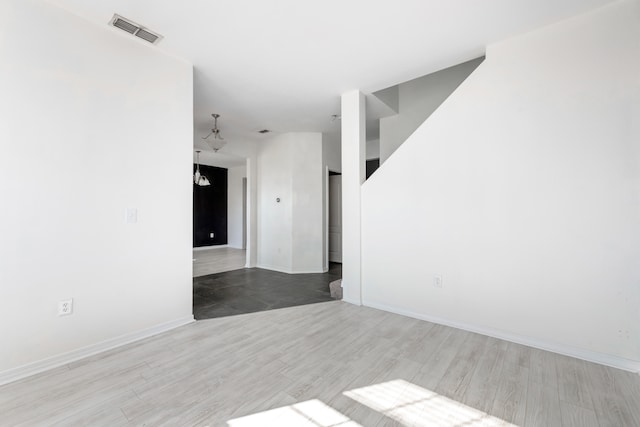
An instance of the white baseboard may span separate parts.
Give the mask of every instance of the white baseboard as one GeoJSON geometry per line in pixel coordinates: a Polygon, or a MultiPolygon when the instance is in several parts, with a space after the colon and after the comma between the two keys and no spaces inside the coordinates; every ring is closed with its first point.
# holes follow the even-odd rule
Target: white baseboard
{"type": "Polygon", "coordinates": [[[374,308],[413,318],[456,328],[532,347],[612,367],[636,373],[640,373],[640,361],[637,361],[621,357],[578,348],[567,345],[555,343],[489,328],[449,320],[433,316],[425,315],[370,301],[363,301],[363,305],[374,308]]]}
{"type": "Polygon", "coordinates": [[[230,247],[226,244],[222,245],[219,245],[205,246],[191,248],[194,250],[192,251],[198,251],[214,249],[221,248],[225,248],[230,247]]]}
{"type": "Polygon", "coordinates": [[[258,263],[256,266],[256,268],[264,269],[269,270],[280,272],[284,273],[291,274],[290,270],[281,267],[277,267],[258,263]]]}
{"type": "Polygon", "coordinates": [[[261,264],[256,265],[257,269],[258,268],[275,271],[290,274],[312,274],[323,273],[323,271],[321,270],[298,271],[292,271],[292,270],[279,267],[277,267],[261,264]]]}
{"type": "MultiPolygon", "coordinates": [[[[352,300],[348,298],[345,298],[343,294],[343,298],[342,301],[344,301],[344,302],[358,306],[360,306],[365,305],[359,301],[355,300],[352,300]]],[[[386,311],[392,311],[390,310],[386,310],[382,308],[379,309],[386,311]]],[[[375,307],[371,306],[371,307],[375,308],[379,308],[377,307],[375,307]]],[[[398,313],[396,314],[400,314],[402,313],[398,313]]],[[[407,316],[410,317],[412,316],[407,316]]]]}
{"type": "Polygon", "coordinates": [[[291,274],[321,274],[326,273],[321,269],[319,270],[307,270],[291,272],[291,274]]]}
{"type": "Polygon", "coordinates": [[[149,337],[159,334],[184,325],[194,322],[193,314],[182,318],[167,322],[139,331],[134,332],[74,350],[45,359],[0,372],[0,385],[16,381],[84,358],[149,337]]]}

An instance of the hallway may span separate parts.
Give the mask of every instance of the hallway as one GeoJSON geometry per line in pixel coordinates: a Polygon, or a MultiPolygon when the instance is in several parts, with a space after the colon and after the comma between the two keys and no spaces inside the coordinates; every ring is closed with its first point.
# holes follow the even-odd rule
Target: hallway
{"type": "Polygon", "coordinates": [[[331,262],[328,273],[308,274],[289,274],[256,268],[248,269],[240,269],[193,278],[193,310],[194,316],[197,320],[241,314],[328,301],[332,301],[329,291],[329,283],[341,277],[341,264],[331,262]]]}

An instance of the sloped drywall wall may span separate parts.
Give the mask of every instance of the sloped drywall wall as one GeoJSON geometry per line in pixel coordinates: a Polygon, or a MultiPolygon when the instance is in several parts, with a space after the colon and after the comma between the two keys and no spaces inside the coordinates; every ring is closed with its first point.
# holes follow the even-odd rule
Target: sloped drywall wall
{"type": "Polygon", "coordinates": [[[488,47],[486,60],[362,187],[363,301],[368,305],[453,325],[630,369],[638,369],[640,358],[640,77],[640,9],[637,1],[622,1],[598,10],[488,47]],[[442,288],[434,286],[434,275],[442,275],[442,288]]]}

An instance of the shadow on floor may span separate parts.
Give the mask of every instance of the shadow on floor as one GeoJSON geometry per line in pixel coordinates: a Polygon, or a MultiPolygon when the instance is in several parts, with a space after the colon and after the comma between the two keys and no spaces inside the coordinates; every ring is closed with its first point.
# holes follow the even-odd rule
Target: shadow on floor
{"type": "Polygon", "coordinates": [[[341,277],[341,264],[331,262],[328,273],[310,274],[287,274],[258,268],[242,269],[193,278],[193,310],[194,316],[197,320],[262,311],[279,308],[331,301],[329,290],[329,283],[341,277]]]}

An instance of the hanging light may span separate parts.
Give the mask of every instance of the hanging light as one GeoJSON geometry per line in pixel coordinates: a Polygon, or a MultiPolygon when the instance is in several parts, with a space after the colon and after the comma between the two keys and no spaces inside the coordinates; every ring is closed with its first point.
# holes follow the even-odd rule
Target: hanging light
{"type": "Polygon", "coordinates": [[[197,149],[196,154],[197,152],[197,166],[196,171],[194,174],[194,184],[198,185],[199,186],[210,186],[211,184],[208,178],[200,173],[199,156],[201,151],[197,149]]]}
{"type": "Polygon", "coordinates": [[[212,147],[213,151],[217,153],[226,143],[225,139],[221,135],[217,125],[217,120],[220,116],[219,114],[213,113],[212,116],[214,119],[214,126],[211,131],[207,136],[202,138],[204,141],[212,147]]]}

